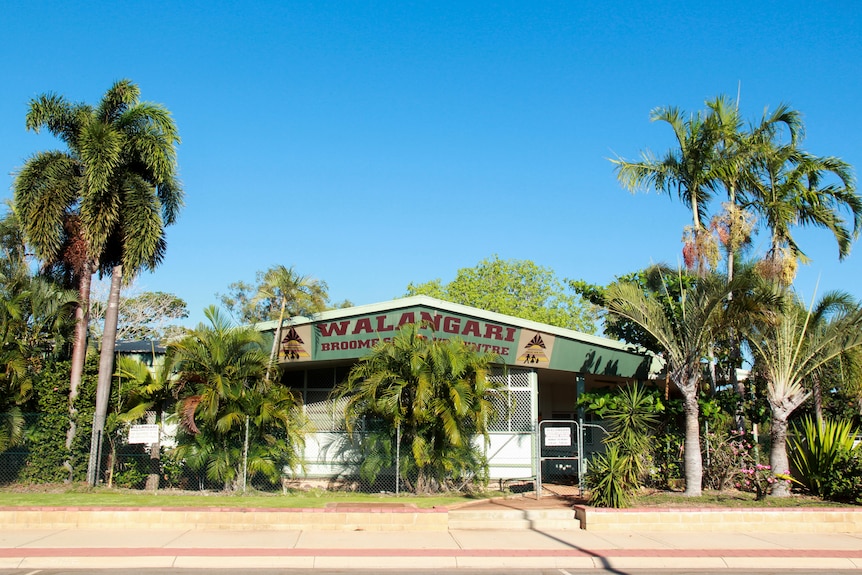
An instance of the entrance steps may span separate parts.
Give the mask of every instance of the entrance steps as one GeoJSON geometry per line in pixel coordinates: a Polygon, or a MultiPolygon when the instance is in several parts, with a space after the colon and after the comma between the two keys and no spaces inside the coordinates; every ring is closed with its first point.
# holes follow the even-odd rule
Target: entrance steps
{"type": "Polygon", "coordinates": [[[502,530],[571,530],[580,529],[580,523],[575,517],[574,509],[510,509],[506,510],[496,509],[451,509],[448,514],[448,526],[450,530],[468,530],[472,529],[483,530],[495,529],[502,530]]]}

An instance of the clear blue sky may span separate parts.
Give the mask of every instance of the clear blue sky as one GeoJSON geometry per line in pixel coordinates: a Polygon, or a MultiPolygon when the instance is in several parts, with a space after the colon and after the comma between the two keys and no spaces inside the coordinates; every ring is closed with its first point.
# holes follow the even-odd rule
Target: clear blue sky
{"type": "MultiPolygon", "coordinates": [[[[368,304],[403,295],[409,281],[452,280],[456,271],[490,256],[533,260],[562,276],[601,284],[654,262],[677,263],[689,212],[678,200],[654,194],[631,195],[619,186],[608,158],[619,155],[633,160],[645,147],[661,153],[673,144],[668,126],[648,122],[650,109],[667,104],[698,111],[709,97],[741,91],[741,110],[752,121],[784,101],[804,113],[808,151],[837,156],[862,168],[862,85],[862,4],[856,0],[814,3],[792,0],[768,2],[446,2],[54,2],[4,1],[0,26],[0,58],[4,79],[0,97],[0,160],[3,198],[11,197],[12,174],[34,151],[61,147],[53,138],[24,131],[27,101],[43,92],[57,92],[74,101],[97,102],[113,81],[127,77],[140,85],[143,99],[165,104],[173,113],[183,139],[178,158],[187,201],[178,223],[169,230],[167,259],[158,270],[139,279],[143,288],[173,292],[188,301],[193,323],[229,284],[280,263],[328,282],[332,299],[368,304]]],[[[862,299],[861,246],[840,265],[832,234],[817,229],[796,236],[814,263],[801,269],[796,288],[809,298],[819,276],[820,290],[843,289],[862,299]]]]}

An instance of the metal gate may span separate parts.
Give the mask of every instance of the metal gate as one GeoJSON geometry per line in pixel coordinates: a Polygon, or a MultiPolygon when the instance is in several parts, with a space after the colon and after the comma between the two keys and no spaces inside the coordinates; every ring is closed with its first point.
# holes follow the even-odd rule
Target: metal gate
{"type": "Polygon", "coordinates": [[[582,495],[584,490],[584,478],[587,468],[587,457],[599,449],[596,445],[601,443],[592,435],[604,436],[607,432],[601,425],[584,423],[571,420],[547,420],[539,423],[539,440],[536,489],[537,497],[541,497],[543,488],[558,495],[582,495]],[[584,433],[585,429],[591,434],[585,443],[584,433]]]}

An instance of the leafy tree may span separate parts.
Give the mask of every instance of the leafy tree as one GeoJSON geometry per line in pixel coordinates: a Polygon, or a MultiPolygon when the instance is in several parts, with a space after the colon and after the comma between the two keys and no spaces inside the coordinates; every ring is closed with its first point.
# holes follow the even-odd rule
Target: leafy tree
{"type": "MultiPolygon", "coordinates": [[[[183,334],[184,328],[173,323],[177,320],[187,318],[188,314],[186,302],[174,294],[163,292],[140,291],[133,281],[125,290],[125,295],[121,297],[118,312],[117,340],[163,340],[183,334]]],[[[91,335],[97,340],[101,339],[108,296],[108,284],[97,280],[93,285],[93,295],[91,299],[90,326],[91,335]]]]}
{"type": "Polygon", "coordinates": [[[182,203],[182,193],[176,177],[176,145],[179,141],[176,126],[164,106],[139,101],[139,87],[127,80],[120,80],[111,87],[96,107],[71,103],[56,94],[45,94],[31,101],[26,120],[27,128],[37,132],[44,127],[66,144],[68,150],[38,153],[27,161],[15,181],[15,201],[29,242],[47,265],[62,261],[72,266],[78,279],[80,298],[70,394],[72,402],[76,396],[85,346],[91,275],[96,270],[111,274],[112,282],[101,353],[100,378],[88,477],[95,483],[96,443],[104,425],[113,366],[113,357],[120,289],[124,271],[131,277],[143,269],[152,269],[159,264],[166,250],[164,226],[174,223],[182,203]]]}
{"type": "MultiPolygon", "coordinates": [[[[851,313],[841,314],[822,322],[812,321],[811,309],[807,310],[797,301],[791,301],[776,313],[773,320],[753,322],[748,340],[755,361],[754,368],[765,376],[767,383],[767,397],[772,413],[770,465],[775,472],[784,474],[789,468],[786,443],[789,417],[811,394],[807,387],[811,377],[816,375],[821,368],[850,350],[857,349],[862,345],[862,307],[851,313]]],[[[778,497],[789,496],[788,487],[782,483],[773,489],[772,495],[778,497]]]]}
{"type": "Polygon", "coordinates": [[[209,480],[221,482],[225,490],[237,489],[244,478],[243,462],[244,434],[249,438],[247,460],[249,475],[261,477],[273,483],[279,480],[285,467],[295,468],[300,465],[305,423],[298,400],[288,388],[271,383],[265,377],[268,360],[260,333],[248,326],[235,326],[212,305],[204,311],[210,325],[201,324],[180,341],[169,344],[169,353],[175,354],[177,376],[173,386],[179,400],[177,407],[180,425],[174,457],[197,470],[204,470],[209,480]]]}
{"type": "Polygon", "coordinates": [[[480,262],[476,267],[458,269],[455,279],[445,285],[438,279],[422,284],[408,284],[407,296],[424,295],[490,311],[588,333],[595,333],[595,311],[576,294],[571,292],[563,282],[557,278],[551,269],[540,266],[529,260],[503,260],[495,255],[480,262]]]}
{"type": "MultiPolygon", "coordinates": [[[[416,492],[426,493],[449,486],[451,481],[486,475],[486,463],[472,441],[476,435],[488,440],[488,426],[495,414],[492,398],[499,386],[486,377],[495,356],[475,351],[457,339],[442,341],[423,336],[421,324],[407,324],[400,329],[390,341],[381,343],[352,369],[346,381],[334,391],[334,397],[345,404],[344,418],[349,433],[366,424],[380,423],[378,435],[384,435],[386,444],[394,446],[398,429],[402,444],[407,446],[401,453],[402,478],[412,482],[416,492]]],[[[365,461],[360,472],[373,482],[379,469],[379,461],[365,461]]]]}

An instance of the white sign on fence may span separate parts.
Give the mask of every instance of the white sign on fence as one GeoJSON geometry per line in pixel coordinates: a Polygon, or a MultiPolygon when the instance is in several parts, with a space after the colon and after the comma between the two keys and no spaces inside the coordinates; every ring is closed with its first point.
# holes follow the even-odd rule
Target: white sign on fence
{"type": "Polygon", "coordinates": [[[128,442],[130,444],[153,444],[159,442],[159,425],[155,424],[147,424],[145,425],[132,425],[130,428],[128,442]]]}
{"type": "Polygon", "coordinates": [[[572,432],[571,427],[547,427],[544,429],[545,433],[544,442],[546,446],[572,446],[572,432]]]}

